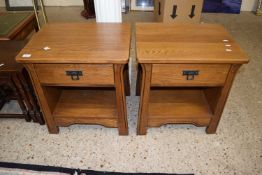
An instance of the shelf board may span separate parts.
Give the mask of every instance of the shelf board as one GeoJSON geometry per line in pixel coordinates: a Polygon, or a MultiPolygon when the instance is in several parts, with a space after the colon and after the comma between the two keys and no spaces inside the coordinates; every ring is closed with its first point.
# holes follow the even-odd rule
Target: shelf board
{"type": "Polygon", "coordinates": [[[177,90],[151,90],[150,95],[148,113],[148,125],[152,127],[157,127],[166,124],[174,123],[193,124],[199,126],[208,126],[209,123],[212,116],[210,109],[204,94],[203,90],[186,90],[181,89],[177,90]]]}
{"type": "Polygon", "coordinates": [[[60,98],[54,110],[53,115],[55,118],[76,118],[81,119],[79,118],[87,119],[89,119],[87,118],[99,120],[100,119],[117,119],[116,102],[115,91],[113,90],[62,90],[60,98]]]}

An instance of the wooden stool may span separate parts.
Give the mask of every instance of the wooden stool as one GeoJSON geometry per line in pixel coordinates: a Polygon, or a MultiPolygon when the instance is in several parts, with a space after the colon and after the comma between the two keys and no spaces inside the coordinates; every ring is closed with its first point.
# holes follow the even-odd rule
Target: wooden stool
{"type": "Polygon", "coordinates": [[[24,46],[26,43],[26,41],[0,41],[0,70],[0,84],[2,91],[10,91],[13,93],[6,93],[5,101],[13,100],[11,99],[17,100],[22,110],[22,114],[0,114],[1,119],[2,118],[10,117],[15,118],[24,118],[28,121],[31,121],[32,118],[34,122],[39,122],[40,124],[44,124],[44,121],[35,97],[34,95],[32,86],[26,71],[22,65],[15,62],[15,57],[18,53],[24,46]]]}
{"type": "Polygon", "coordinates": [[[0,40],[23,40],[34,30],[38,31],[38,27],[37,24],[36,19],[33,12],[0,12],[0,40]]]}

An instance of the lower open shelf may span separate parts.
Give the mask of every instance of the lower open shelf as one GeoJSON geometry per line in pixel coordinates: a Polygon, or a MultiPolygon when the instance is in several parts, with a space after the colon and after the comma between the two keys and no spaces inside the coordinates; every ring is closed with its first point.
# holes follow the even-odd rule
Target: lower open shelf
{"type": "Polygon", "coordinates": [[[203,90],[199,89],[181,89],[169,90],[171,89],[166,90],[160,89],[162,90],[151,90],[150,93],[148,113],[148,125],[152,127],[157,127],[166,124],[178,123],[185,124],[193,124],[199,126],[208,126],[212,116],[212,113],[210,109],[203,90]]]}
{"type": "Polygon", "coordinates": [[[117,116],[116,101],[115,90],[94,90],[80,89],[74,88],[76,89],[60,88],[52,88],[48,92],[52,92],[56,91],[57,100],[52,99],[55,103],[52,113],[54,120],[58,126],[67,126],[73,124],[96,124],[103,125],[109,127],[117,127],[117,116]]]}

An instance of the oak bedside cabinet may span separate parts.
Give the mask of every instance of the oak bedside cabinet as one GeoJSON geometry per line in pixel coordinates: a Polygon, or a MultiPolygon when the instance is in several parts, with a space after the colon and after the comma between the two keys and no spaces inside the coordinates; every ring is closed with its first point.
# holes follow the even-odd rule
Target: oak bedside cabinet
{"type": "Polygon", "coordinates": [[[129,95],[129,83],[127,70],[127,66],[129,59],[130,37],[130,24],[102,24],[72,23],[70,24],[47,24],[39,31],[19,54],[16,59],[19,62],[24,64],[28,71],[32,80],[40,104],[50,133],[59,133],[59,126],[68,126],[72,124],[96,124],[114,128],[118,128],[120,135],[128,135],[128,129],[125,95],[129,95]]]}
{"type": "Polygon", "coordinates": [[[170,24],[149,23],[145,24],[136,24],[136,31],[137,60],[139,64],[138,68],[137,95],[140,95],[140,107],[138,123],[138,134],[145,135],[148,127],[158,127],[165,124],[174,124],[178,123],[185,124],[193,124],[197,126],[207,126],[206,132],[209,134],[215,133],[220,119],[235,76],[239,67],[243,64],[248,62],[247,56],[243,52],[239,46],[229,34],[225,30],[222,26],[210,24],[170,24]]]}
{"type": "Polygon", "coordinates": [[[38,29],[36,18],[34,13],[32,12],[0,12],[0,40],[23,40],[27,38],[30,33],[35,30],[37,33],[38,29]]]}

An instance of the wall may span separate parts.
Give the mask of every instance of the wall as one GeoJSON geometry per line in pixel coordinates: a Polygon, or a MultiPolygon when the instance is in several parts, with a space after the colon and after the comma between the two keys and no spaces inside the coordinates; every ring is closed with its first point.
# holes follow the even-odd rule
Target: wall
{"type": "MultiPolygon", "coordinates": [[[[82,6],[83,4],[83,0],[44,0],[45,5],[48,6],[82,6]]],[[[244,11],[252,11],[256,9],[257,4],[257,0],[243,0],[242,6],[241,10],[244,11]]],[[[0,0],[0,7],[5,7],[5,3],[4,1],[6,0],[0,0]]]]}

